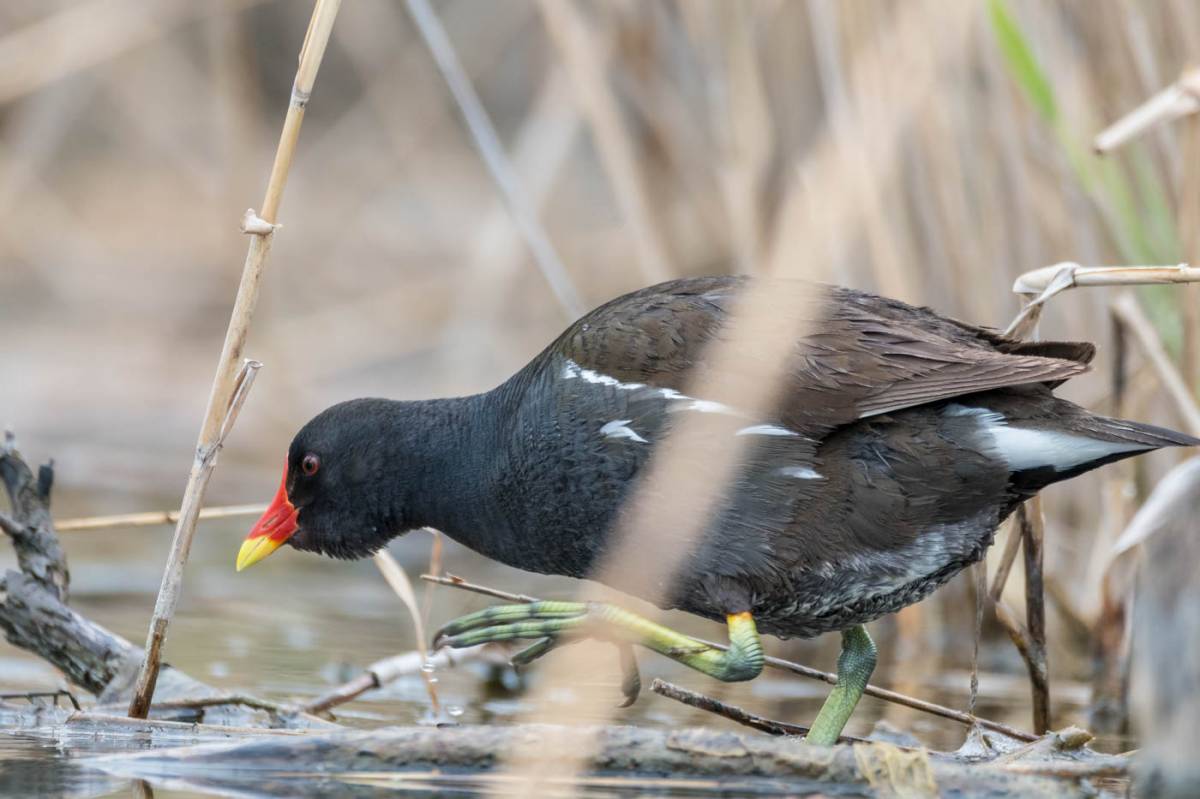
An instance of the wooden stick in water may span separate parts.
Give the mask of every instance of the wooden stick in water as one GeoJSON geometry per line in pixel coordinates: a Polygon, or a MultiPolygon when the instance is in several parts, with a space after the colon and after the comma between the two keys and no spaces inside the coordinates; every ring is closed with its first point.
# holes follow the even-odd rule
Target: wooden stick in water
{"type": "Polygon", "coordinates": [[[293,159],[303,118],[341,0],[317,0],[301,52],[289,105],[260,213],[246,212],[241,228],[251,237],[234,306],[210,394],[171,549],[147,637],[144,656],[129,708],[131,718],[146,718],[158,676],[167,628],[177,605],[185,567],[207,484],[215,467],[220,446],[236,418],[257,367],[238,372],[267,259],[273,239],[281,198],[293,159]]]}
{"type": "Polygon", "coordinates": [[[709,696],[695,692],[672,683],[656,678],[650,686],[652,692],[692,707],[713,713],[748,727],[774,735],[804,736],[808,733],[809,727],[768,719],[751,713],[741,708],[728,704],[709,696]]]}

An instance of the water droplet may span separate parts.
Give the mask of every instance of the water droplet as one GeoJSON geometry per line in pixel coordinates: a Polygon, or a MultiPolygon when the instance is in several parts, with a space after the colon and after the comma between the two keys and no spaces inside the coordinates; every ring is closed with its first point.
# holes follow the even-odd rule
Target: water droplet
{"type": "Polygon", "coordinates": [[[420,666],[420,670],[425,673],[433,673],[435,670],[435,664],[431,661],[427,660],[420,666]]]}
{"type": "Polygon", "coordinates": [[[438,682],[438,678],[432,676],[427,679],[428,684],[437,684],[438,682]]]}
{"type": "Polygon", "coordinates": [[[453,705],[448,705],[446,708],[446,713],[452,717],[458,717],[464,714],[464,710],[461,706],[453,705]]]}

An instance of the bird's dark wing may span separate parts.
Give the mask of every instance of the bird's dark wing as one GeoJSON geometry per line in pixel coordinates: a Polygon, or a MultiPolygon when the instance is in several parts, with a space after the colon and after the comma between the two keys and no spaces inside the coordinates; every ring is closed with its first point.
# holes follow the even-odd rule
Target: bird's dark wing
{"type": "MultiPolygon", "coordinates": [[[[786,385],[774,420],[808,436],[817,436],[854,420],[973,393],[1032,383],[1054,384],[1084,371],[1092,350],[1086,345],[1063,344],[1029,347],[989,331],[943,317],[930,310],[852,290],[796,281],[773,281],[770,287],[770,312],[799,330],[786,385]]],[[[736,297],[746,286],[746,278],[714,277],[671,281],[620,297],[582,317],[551,346],[555,354],[601,378],[690,394],[709,364],[711,342],[723,340],[736,297]]],[[[757,353],[747,350],[731,362],[751,364],[757,353]]]]}

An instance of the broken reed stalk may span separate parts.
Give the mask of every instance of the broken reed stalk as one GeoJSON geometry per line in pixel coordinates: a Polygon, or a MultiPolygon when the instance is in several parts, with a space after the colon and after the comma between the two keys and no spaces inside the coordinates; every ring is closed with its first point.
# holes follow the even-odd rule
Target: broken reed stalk
{"type": "MultiPolygon", "coordinates": [[[[81,517],[58,521],[54,524],[58,532],[90,531],[115,528],[138,527],[174,524],[179,520],[180,514],[178,510],[162,510],[156,511],[113,515],[81,517]]],[[[198,521],[261,515],[267,506],[263,504],[220,506],[202,508],[197,515],[198,521]]]]}
{"type": "MultiPolygon", "coordinates": [[[[411,582],[403,569],[386,549],[376,553],[372,559],[387,583],[400,599],[408,611],[413,625],[416,642],[416,648],[424,664],[428,659],[428,654],[422,613],[411,582]]],[[[440,704],[433,675],[428,669],[420,670],[432,710],[435,715],[440,714],[440,704]]]]}
{"type": "Polygon", "coordinates": [[[1089,287],[1192,283],[1200,282],[1200,268],[1182,264],[1171,266],[1107,266],[1085,267],[1073,262],[1064,262],[1022,273],[1014,282],[1012,290],[1015,294],[1036,295],[1022,309],[1004,332],[1008,337],[1023,338],[1034,329],[1047,301],[1063,291],[1078,287],[1089,287]]]}
{"type": "MultiPolygon", "coordinates": [[[[873,685],[867,685],[864,691],[866,695],[931,714],[969,726],[977,725],[1027,743],[1036,740],[1037,736],[1000,723],[873,685]]],[[[458,576],[449,574],[442,576],[423,574],[420,578],[437,584],[469,591],[515,603],[530,603],[540,601],[536,598],[522,594],[516,594],[469,582],[458,576]]],[[[833,685],[837,683],[837,675],[772,656],[765,656],[764,665],[833,685]]],[[[719,643],[696,638],[701,643],[724,651],[728,646],[719,643]]]]}
{"type": "Polygon", "coordinates": [[[341,0],[316,0],[301,52],[288,107],[260,214],[248,211],[243,220],[243,230],[250,235],[250,243],[197,444],[197,449],[181,506],[179,518],[147,637],[144,657],[129,708],[131,718],[147,717],[160,667],[163,642],[178,601],[184,569],[189,554],[201,504],[222,442],[232,424],[252,378],[239,380],[236,366],[242,357],[267,258],[272,244],[281,197],[293,159],[303,118],[341,0]]]}

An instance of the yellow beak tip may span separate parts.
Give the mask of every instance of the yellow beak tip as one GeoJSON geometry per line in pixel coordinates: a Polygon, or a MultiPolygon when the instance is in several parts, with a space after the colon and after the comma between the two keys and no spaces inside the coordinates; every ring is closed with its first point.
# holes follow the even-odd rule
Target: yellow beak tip
{"type": "Polygon", "coordinates": [[[236,571],[239,572],[266,558],[280,546],[282,542],[277,542],[267,537],[258,537],[245,540],[242,544],[236,560],[236,571]]]}

